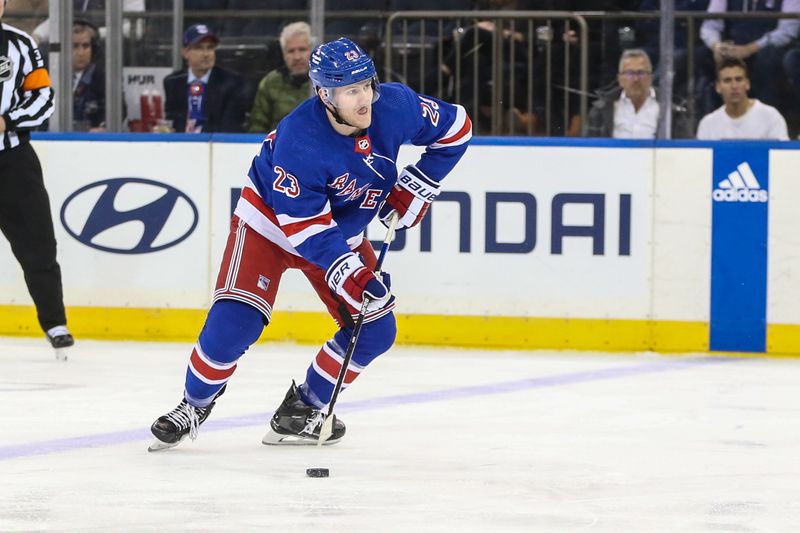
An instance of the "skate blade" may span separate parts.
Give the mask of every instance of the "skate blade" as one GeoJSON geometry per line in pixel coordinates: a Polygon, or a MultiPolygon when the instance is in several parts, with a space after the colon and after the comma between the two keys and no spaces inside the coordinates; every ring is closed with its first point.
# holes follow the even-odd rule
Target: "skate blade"
{"type": "Polygon", "coordinates": [[[55,351],[55,356],[56,360],[64,362],[68,360],[68,349],[66,348],[56,348],[55,351]]]}
{"type": "Polygon", "coordinates": [[[146,451],[151,452],[156,452],[172,448],[177,446],[183,439],[180,440],[174,443],[167,443],[155,438],[146,451]]]}
{"type": "MultiPolygon", "coordinates": [[[[262,444],[267,445],[296,446],[314,446],[318,445],[318,440],[295,435],[288,435],[280,434],[271,429],[270,428],[262,439],[262,444]]],[[[337,443],[342,439],[336,439],[331,438],[321,444],[323,445],[329,445],[337,443]]]]}

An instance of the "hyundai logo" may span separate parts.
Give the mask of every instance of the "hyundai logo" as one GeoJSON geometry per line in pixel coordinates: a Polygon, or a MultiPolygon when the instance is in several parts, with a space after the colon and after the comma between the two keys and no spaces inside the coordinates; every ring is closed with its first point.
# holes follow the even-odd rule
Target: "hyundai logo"
{"type": "Polygon", "coordinates": [[[174,246],[188,238],[198,224],[198,209],[186,194],[170,185],[147,179],[132,177],[121,177],[104,180],[87,185],[74,192],[65,200],[60,213],[62,225],[70,235],[80,242],[90,247],[107,252],[125,254],[139,254],[155,252],[174,246]]]}

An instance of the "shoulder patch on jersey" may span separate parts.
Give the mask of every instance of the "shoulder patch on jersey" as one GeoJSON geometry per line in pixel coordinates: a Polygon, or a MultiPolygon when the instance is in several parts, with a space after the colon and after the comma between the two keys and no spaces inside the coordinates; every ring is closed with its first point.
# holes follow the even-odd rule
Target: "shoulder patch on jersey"
{"type": "Polygon", "coordinates": [[[368,156],[370,153],[372,144],[370,139],[368,135],[364,135],[355,139],[355,152],[364,154],[368,156]]]}

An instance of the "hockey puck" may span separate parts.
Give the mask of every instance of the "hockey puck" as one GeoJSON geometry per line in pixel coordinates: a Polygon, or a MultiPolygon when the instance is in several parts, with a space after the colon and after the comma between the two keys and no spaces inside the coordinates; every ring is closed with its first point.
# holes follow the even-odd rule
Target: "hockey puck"
{"type": "Polygon", "coordinates": [[[306,474],[308,477],[317,478],[329,477],[329,469],[325,468],[309,468],[306,470],[306,474]]]}

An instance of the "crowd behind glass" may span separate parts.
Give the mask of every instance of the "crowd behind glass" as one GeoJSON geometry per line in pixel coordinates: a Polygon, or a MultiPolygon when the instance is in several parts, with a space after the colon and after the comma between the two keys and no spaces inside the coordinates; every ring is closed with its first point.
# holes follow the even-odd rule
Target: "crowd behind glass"
{"type": "MultiPolygon", "coordinates": [[[[431,3],[423,0],[327,0],[326,5],[325,39],[346,36],[356,41],[375,57],[382,74],[387,45],[396,60],[382,78],[390,77],[409,84],[414,89],[465,105],[479,134],[570,136],[603,136],[648,138],[662,114],[654,100],[659,81],[659,19],[633,16],[659,11],[659,0],[444,0],[436,3],[436,10],[463,11],[554,11],[585,12],[588,25],[588,114],[579,115],[580,90],[577,52],[581,44],[576,25],[562,19],[501,20],[475,15],[396,25],[390,43],[386,40],[386,20],[394,12],[431,9],[431,3]],[[500,82],[488,74],[499,67],[500,82]]],[[[800,134],[800,45],[798,39],[800,0],[675,0],[676,12],[783,13],[786,18],[741,17],[737,18],[677,17],[675,27],[672,138],[695,138],[700,120],[728,103],[717,70],[724,60],[742,60],[745,79],[744,96],[776,109],[787,122],[789,139],[800,134]]],[[[211,37],[191,44],[184,35],[184,79],[191,46],[213,47],[217,66],[232,74],[237,93],[225,95],[237,101],[234,120],[206,131],[267,132],[276,124],[267,97],[277,101],[282,115],[310,92],[304,70],[297,67],[308,47],[292,40],[293,57],[287,56],[286,39],[278,39],[287,25],[308,19],[308,0],[184,0],[184,30],[196,25],[207,26],[211,37]]],[[[102,48],[104,33],[104,0],[74,0],[74,17],[80,26],[73,35],[75,80],[74,130],[102,131],[102,48]],[[93,56],[94,68],[87,65],[86,55],[93,56]]],[[[124,0],[125,19],[124,66],[171,67],[172,0],[124,0]]],[[[47,0],[12,0],[4,21],[32,34],[46,54],[48,34],[47,0]]],[[[184,120],[179,127],[159,115],[158,124],[144,128],[130,120],[129,131],[187,131],[184,120]]],[[[170,95],[160,94],[157,103],[160,107],[170,95]]],[[[730,78],[733,85],[740,77],[738,70],[730,78]]]]}

